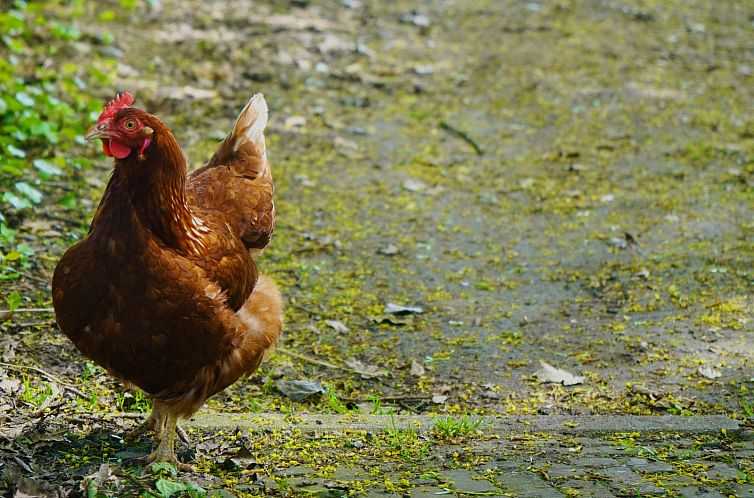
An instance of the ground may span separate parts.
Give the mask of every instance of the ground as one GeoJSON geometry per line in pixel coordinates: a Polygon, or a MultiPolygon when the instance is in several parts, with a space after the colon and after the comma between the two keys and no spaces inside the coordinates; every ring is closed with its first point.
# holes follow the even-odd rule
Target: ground
{"type": "MultiPolygon", "coordinates": [[[[191,429],[197,448],[181,455],[195,460],[197,475],[176,477],[142,468],[149,441],[129,446],[119,438],[149,401],[111,381],[99,367],[85,361],[57,329],[50,313],[49,281],[58,256],[85,231],[112,166],[93,146],[72,149],[95,164],[38,187],[55,200],[73,192],[80,201],[73,209],[52,201],[11,217],[14,230],[35,251],[19,278],[0,281],[1,294],[18,293],[24,304],[0,325],[3,356],[0,377],[5,485],[9,490],[32,478],[48,492],[80,492],[88,474],[91,492],[171,494],[156,483],[187,482],[240,495],[395,493],[422,497],[421,486],[465,492],[449,484],[462,468],[486,479],[492,488],[469,493],[517,496],[753,496],[754,469],[751,435],[752,337],[754,132],[751,42],[754,11],[746,2],[585,1],[577,2],[304,0],[204,2],[190,1],[79,5],[70,22],[83,34],[72,50],[49,59],[50,66],[96,60],[111,78],[93,89],[104,103],[118,89],[132,92],[141,106],[163,118],[174,131],[193,168],[202,165],[250,95],[263,91],[269,104],[268,148],[276,183],[278,222],[273,242],[257,262],[280,285],[286,299],[286,327],[281,347],[256,374],[211,400],[201,413],[275,414],[290,426],[272,430],[252,421],[218,434],[215,423],[191,429]],[[675,416],[667,430],[634,431],[627,425],[580,434],[577,428],[602,415],[675,416]],[[502,416],[569,417],[563,431],[493,431],[502,416]],[[339,413],[343,428],[308,432],[297,427],[296,417],[339,413]],[[584,379],[572,386],[541,382],[541,360],[584,379]],[[285,395],[294,380],[311,380],[325,391],[298,402],[285,395]],[[349,419],[357,413],[383,416],[373,427],[349,434],[349,419]],[[725,416],[714,431],[692,431],[685,426],[703,415],[725,416]],[[421,415],[429,427],[396,426],[389,413],[421,415]],[[351,468],[375,465],[368,479],[354,479],[351,468]],[[417,309],[391,314],[388,303],[417,309]],[[96,480],[102,464],[115,475],[96,480]],[[500,478],[517,470],[520,484],[500,478]]],[[[66,19],[68,6],[50,6],[50,14],[66,19]]]]}

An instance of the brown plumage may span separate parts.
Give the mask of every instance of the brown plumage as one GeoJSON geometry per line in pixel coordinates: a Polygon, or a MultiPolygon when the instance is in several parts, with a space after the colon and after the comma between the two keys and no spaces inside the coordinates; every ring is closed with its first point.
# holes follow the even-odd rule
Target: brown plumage
{"type": "Polygon", "coordinates": [[[105,153],[116,158],[114,171],[86,237],[69,249],[58,262],[53,279],[53,301],[59,326],[82,353],[107,369],[112,375],[147,392],[154,401],[153,413],[138,432],[153,428],[162,442],[149,459],[174,462],[173,439],[177,417],[189,417],[210,397],[257,368],[267,350],[277,342],[282,328],[282,301],[274,281],[260,275],[250,252],[259,252],[269,242],[274,226],[273,184],[263,134],[267,118],[266,102],[257,94],[242,111],[232,132],[220,145],[206,166],[187,175],[185,159],[172,133],[160,119],[130,105],[133,99],[126,93],[109,104],[86,138],[102,138],[105,153]]]}

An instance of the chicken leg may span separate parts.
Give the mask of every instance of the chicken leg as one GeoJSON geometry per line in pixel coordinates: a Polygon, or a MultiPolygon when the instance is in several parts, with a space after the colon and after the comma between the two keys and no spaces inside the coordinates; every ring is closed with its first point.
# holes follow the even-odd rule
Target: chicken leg
{"type": "Polygon", "coordinates": [[[165,424],[165,416],[161,405],[157,402],[153,402],[153,407],[152,411],[145,421],[133,430],[127,434],[126,439],[129,442],[134,442],[140,438],[143,435],[151,431],[155,432],[155,439],[161,439],[165,424]]]}
{"type": "MultiPolygon", "coordinates": [[[[166,417],[164,409],[159,402],[153,400],[153,407],[152,411],[145,421],[126,435],[126,441],[131,442],[135,442],[143,435],[149,432],[154,432],[154,440],[161,440],[165,429],[166,417]]],[[[188,436],[186,432],[180,425],[176,425],[176,432],[181,440],[186,444],[190,444],[188,436]]]]}
{"type": "Polygon", "coordinates": [[[193,466],[179,462],[176,457],[174,447],[175,437],[177,430],[177,417],[169,414],[165,414],[163,428],[160,433],[161,437],[158,447],[148,456],[146,460],[148,464],[163,462],[169,463],[175,466],[178,470],[192,472],[194,471],[193,466]]]}

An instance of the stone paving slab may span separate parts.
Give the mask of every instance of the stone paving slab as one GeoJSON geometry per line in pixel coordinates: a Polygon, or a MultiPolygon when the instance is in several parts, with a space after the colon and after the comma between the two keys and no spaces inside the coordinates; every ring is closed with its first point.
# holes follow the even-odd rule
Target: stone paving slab
{"type": "Polygon", "coordinates": [[[627,496],[658,497],[672,496],[703,497],[754,497],[754,440],[751,429],[726,416],[601,416],[579,417],[545,416],[487,417],[479,430],[458,441],[437,438],[435,418],[430,416],[317,415],[229,414],[202,412],[186,425],[205,433],[215,431],[255,433],[269,437],[283,437],[314,444],[320,441],[350,441],[345,447],[335,442],[328,457],[326,451],[307,463],[292,455],[299,463],[288,468],[273,470],[273,476],[284,477],[294,496],[350,496],[420,498],[434,496],[502,496],[518,498],[613,498],[627,496]],[[428,444],[424,456],[387,455],[376,450],[378,440],[390,440],[390,434],[410,427],[412,433],[428,444]],[[322,471],[319,463],[330,462],[331,470],[322,471]],[[400,492],[396,494],[396,483],[401,483],[400,492]]]}
{"type": "MultiPolygon", "coordinates": [[[[485,417],[480,427],[499,434],[522,433],[544,433],[577,434],[639,432],[672,432],[688,434],[720,434],[723,430],[730,434],[736,434],[741,427],[739,422],[726,416],[716,415],[686,417],[666,415],[659,416],[604,415],[575,417],[553,415],[549,416],[517,416],[485,417]]],[[[391,427],[404,428],[410,424],[415,430],[428,430],[435,426],[436,417],[426,416],[394,415],[396,416],[350,414],[346,415],[306,414],[287,416],[276,414],[247,414],[199,412],[185,425],[192,427],[207,429],[232,429],[238,427],[251,431],[269,428],[295,428],[304,432],[365,431],[381,431],[391,427]]]]}

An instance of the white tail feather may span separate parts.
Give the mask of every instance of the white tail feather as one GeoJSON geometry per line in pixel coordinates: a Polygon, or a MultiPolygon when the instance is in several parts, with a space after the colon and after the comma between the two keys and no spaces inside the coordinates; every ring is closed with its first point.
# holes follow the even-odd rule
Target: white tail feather
{"type": "Polygon", "coordinates": [[[240,146],[247,142],[253,143],[261,152],[263,161],[266,161],[266,149],[264,131],[268,117],[268,109],[263,94],[257,92],[250,100],[242,110],[235,124],[233,131],[231,135],[235,137],[235,142],[232,150],[237,151],[240,146]]]}

